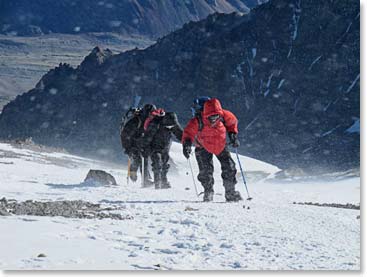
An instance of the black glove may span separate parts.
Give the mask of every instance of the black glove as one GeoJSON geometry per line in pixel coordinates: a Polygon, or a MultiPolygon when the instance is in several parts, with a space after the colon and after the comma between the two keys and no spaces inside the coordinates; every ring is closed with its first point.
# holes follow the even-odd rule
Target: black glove
{"type": "Polygon", "coordinates": [[[188,160],[190,156],[190,155],[192,151],[191,146],[192,146],[192,142],[190,140],[186,140],[183,144],[183,154],[188,160]]]}
{"type": "Polygon", "coordinates": [[[235,148],[236,148],[240,146],[240,143],[237,137],[237,134],[235,133],[229,133],[228,136],[229,134],[230,144],[235,148]]]}

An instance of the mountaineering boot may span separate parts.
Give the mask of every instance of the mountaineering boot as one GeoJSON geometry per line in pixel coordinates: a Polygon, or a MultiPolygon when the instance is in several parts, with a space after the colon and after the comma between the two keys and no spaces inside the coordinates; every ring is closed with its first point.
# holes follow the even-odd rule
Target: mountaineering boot
{"type": "Polygon", "coordinates": [[[154,182],[151,180],[147,178],[144,180],[143,188],[144,187],[149,187],[153,186],[154,182]]]}
{"type": "Polygon", "coordinates": [[[134,182],[138,181],[137,180],[137,171],[130,171],[130,175],[129,173],[130,179],[134,182]]]}
{"type": "Polygon", "coordinates": [[[167,181],[167,176],[162,174],[161,183],[161,187],[162,189],[166,189],[171,188],[171,186],[168,180],[167,181]]]}
{"type": "Polygon", "coordinates": [[[212,190],[205,190],[204,193],[203,201],[206,202],[211,202],[213,201],[214,191],[212,190]]]}
{"type": "Polygon", "coordinates": [[[163,189],[167,189],[171,188],[171,186],[169,182],[167,180],[166,182],[162,182],[161,188],[163,189]]]}
{"type": "Polygon", "coordinates": [[[226,191],[225,194],[225,198],[227,202],[237,202],[243,200],[243,198],[242,198],[240,193],[239,192],[234,190],[229,190],[231,191],[226,191]]]}

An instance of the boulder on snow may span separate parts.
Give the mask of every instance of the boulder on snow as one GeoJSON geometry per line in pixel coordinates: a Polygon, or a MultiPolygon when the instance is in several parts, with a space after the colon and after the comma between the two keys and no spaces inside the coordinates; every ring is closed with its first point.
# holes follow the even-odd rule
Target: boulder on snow
{"type": "Polygon", "coordinates": [[[96,170],[90,169],[84,181],[85,182],[90,182],[97,183],[100,185],[108,186],[111,185],[117,185],[115,178],[110,174],[102,170],[96,170]]]}
{"type": "Polygon", "coordinates": [[[6,206],[8,202],[7,201],[5,197],[4,196],[1,200],[0,198],[0,216],[7,216],[11,214],[7,211],[6,206]]]}

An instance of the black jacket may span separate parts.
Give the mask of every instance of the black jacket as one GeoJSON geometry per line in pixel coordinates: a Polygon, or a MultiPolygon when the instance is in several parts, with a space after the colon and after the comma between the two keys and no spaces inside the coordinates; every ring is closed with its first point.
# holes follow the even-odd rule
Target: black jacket
{"type": "Polygon", "coordinates": [[[143,124],[144,126],[143,118],[140,116],[134,116],[128,120],[122,128],[120,134],[121,142],[122,146],[125,151],[126,154],[130,154],[133,151],[138,151],[141,147],[139,144],[143,135],[144,131],[143,124]]]}
{"type": "Polygon", "coordinates": [[[145,151],[151,152],[156,151],[169,151],[171,143],[172,133],[180,142],[182,138],[183,130],[178,121],[177,116],[174,112],[166,112],[164,116],[156,116],[149,124],[143,135],[141,144],[145,151]]]}

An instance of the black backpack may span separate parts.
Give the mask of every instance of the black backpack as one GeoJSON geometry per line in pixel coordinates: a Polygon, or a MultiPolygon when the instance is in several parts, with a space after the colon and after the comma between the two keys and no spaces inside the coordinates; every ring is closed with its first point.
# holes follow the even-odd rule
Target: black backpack
{"type": "Polygon", "coordinates": [[[120,135],[121,133],[121,132],[125,126],[127,122],[133,118],[136,117],[140,118],[139,119],[139,124],[138,128],[139,128],[141,124],[140,115],[141,110],[140,108],[132,107],[125,113],[126,114],[122,117],[120,125],[120,135]]]}

